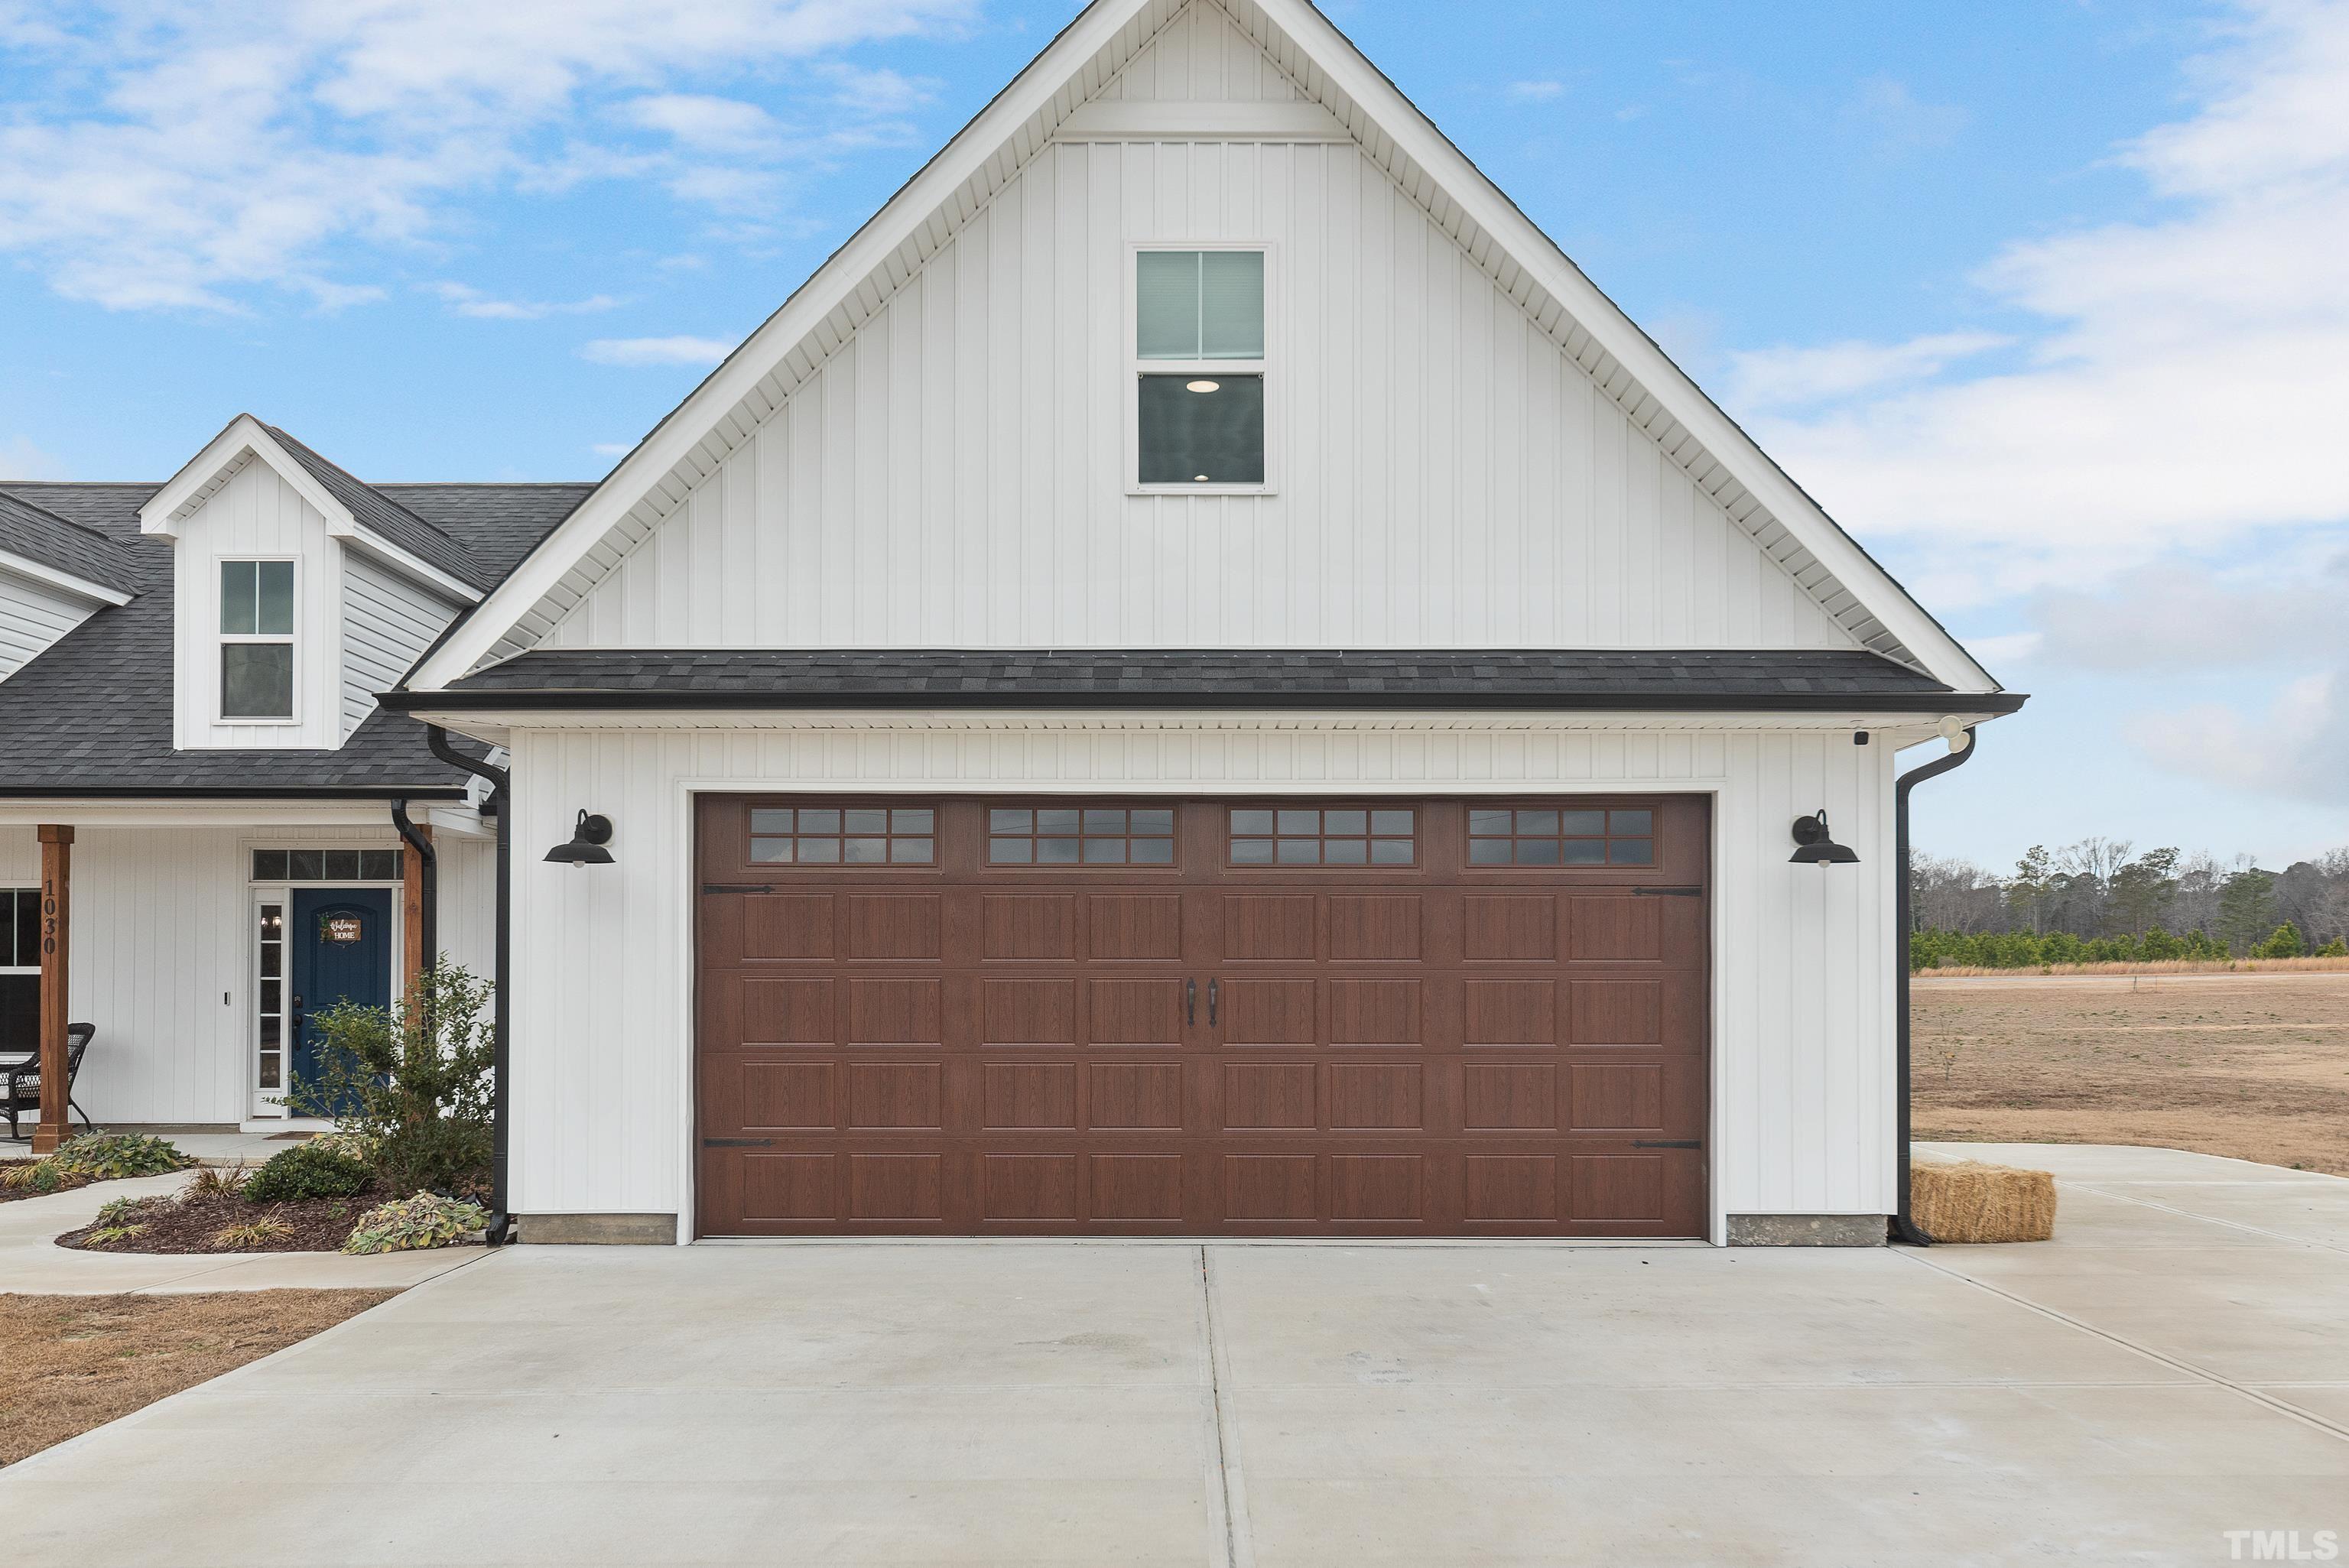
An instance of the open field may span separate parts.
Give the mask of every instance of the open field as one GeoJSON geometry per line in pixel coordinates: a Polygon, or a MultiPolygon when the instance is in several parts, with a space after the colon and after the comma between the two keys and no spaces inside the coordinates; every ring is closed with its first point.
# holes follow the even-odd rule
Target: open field
{"type": "Polygon", "coordinates": [[[2010,973],[1972,978],[1919,978],[1913,985],[1914,1134],[1921,1140],[2158,1145],[2349,1176],[2349,973],[2271,972],[2127,977],[2045,976],[2010,973]]]}
{"type": "Polygon", "coordinates": [[[2349,974],[2349,957],[2304,957],[2290,959],[2260,959],[2147,961],[1996,968],[1965,965],[1944,965],[1917,971],[1918,979],[1991,976],[2012,977],[2051,975],[2062,976],[2116,976],[2220,974],[2322,973],[2349,974]]]}
{"type": "Polygon", "coordinates": [[[60,1296],[0,1295],[0,1365],[8,1370],[0,1386],[0,1467],[315,1335],[397,1294],[387,1291],[285,1290],[231,1294],[60,1296]]]}

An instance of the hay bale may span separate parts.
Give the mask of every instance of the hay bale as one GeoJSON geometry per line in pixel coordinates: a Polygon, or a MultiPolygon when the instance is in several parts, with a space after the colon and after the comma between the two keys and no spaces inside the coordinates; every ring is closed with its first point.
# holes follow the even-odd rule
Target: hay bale
{"type": "Polygon", "coordinates": [[[1968,1161],[1951,1163],[1916,1162],[1911,1167],[1911,1211],[1919,1225],[1938,1243],[1971,1243],[2043,1241],[2052,1238],[2058,1202],[2052,1173],[1968,1161]]]}

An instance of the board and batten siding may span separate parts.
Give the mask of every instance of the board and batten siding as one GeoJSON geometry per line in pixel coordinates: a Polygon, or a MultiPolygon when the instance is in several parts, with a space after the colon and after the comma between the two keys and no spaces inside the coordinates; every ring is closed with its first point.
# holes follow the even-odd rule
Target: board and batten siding
{"type": "Polygon", "coordinates": [[[339,644],[344,589],[340,543],[331,536],[326,520],[264,461],[249,461],[181,523],[174,543],[176,595],[175,746],[183,749],[333,749],[344,739],[342,684],[336,650],[339,644]],[[296,561],[295,634],[295,715],[294,723],[220,723],[219,562],[241,558],[291,558],[296,561]]]}
{"type": "Polygon", "coordinates": [[[97,607],[88,601],[4,570],[0,570],[0,680],[5,680],[82,623],[97,607]]]}
{"type": "Polygon", "coordinates": [[[1440,728],[1390,728],[1359,717],[1322,729],[1309,717],[1193,729],[1101,714],[1022,727],[814,727],[788,730],[520,730],[514,739],[517,843],[559,842],[584,801],[615,820],[614,864],[585,872],[519,854],[514,861],[513,1203],[518,1212],[687,1212],[693,887],[688,788],[894,793],[1422,793],[1702,790],[1714,799],[1713,1177],[1716,1239],[1723,1213],[1889,1213],[1893,1202],[1892,748],[1823,731],[1572,730],[1451,721],[1440,728]],[[1862,863],[1828,871],[1789,864],[1788,823],[1823,805],[1862,863]],[[626,976],[623,983],[581,985],[581,975],[626,976]]]}
{"type": "MultiPolygon", "coordinates": [[[[392,848],[400,844],[388,820],[383,830],[246,827],[78,827],[73,851],[71,1016],[98,1028],[77,1083],[75,1098],[98,1123],[218,1124],[240,1122],[252,1113],[254,936],[250,850],[256,846],[392,848]]],[[[442,840],[440,945],[458,961],[484,975],[493,972],[494,850],[488,844],[442,840]]],[[[0,826],[0,886],[37,886],[40,861],[35,828],[0,826]]]]}
{"type": "Polygon", "coordinates": [[[343,552],[341,735],[346,738],[376,710],[376,695],[391,689],[456,615],[454,607],[355,553],[343,552]]]}
{"type": "Polygon", "coordinates": [[[547,637],[557,647],[1853,647],[1855,641],[1352,142],[1060,141],[1045,149],[604,578],[547,637]],[[1144,496],[1127,493],[1128,308],[1133,244],[1260,241],[1268,246],[1270,496],[1144,496]]]}

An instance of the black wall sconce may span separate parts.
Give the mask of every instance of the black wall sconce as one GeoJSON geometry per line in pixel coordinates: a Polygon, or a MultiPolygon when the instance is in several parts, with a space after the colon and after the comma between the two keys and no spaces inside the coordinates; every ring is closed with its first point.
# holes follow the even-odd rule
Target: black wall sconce
{"type": "Polygon", "coordinates": [[[1854,851],[1832,841],[1826,811],[1822,807],[1815,815],[1799,818],[1791,826],[1792,838],[1798,847],[1790,857],[1790,863],[1825,865],[1858,863],[1859,858],[1854,851]]]}
{"type": "Polygon", "coordinates": [[[572,840],[549,851],[544,858],[547,861],[570,864],[575,867],[613,864],[615,859],[605,847],[613,836],[613,825],[608,818],[581,810],[579,813],[572,840]]]}

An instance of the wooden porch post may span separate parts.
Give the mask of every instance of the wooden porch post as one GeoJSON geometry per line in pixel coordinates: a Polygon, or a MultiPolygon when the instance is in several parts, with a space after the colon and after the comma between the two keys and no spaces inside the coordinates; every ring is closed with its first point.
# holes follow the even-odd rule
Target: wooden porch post
{"type": "MultiPolygon", "coordinates": [[[[422,858],[411,849],[403,857],[403,975],[398,995],[403,1000],[420,972],[433,957],[425,952],[423,866],[422,858]]],[[[429,844],[432,841],[432,829],[427,824],[417,824],[415,830],[429,844]]]]}
{"type": "Polygon", "coordinates": [[[69,1092],[67,1042],[70,942],[70,861],[75,831],[71,826],[44,824],[36,829],[42,852],[40,951],[41,985],[39,1006],[40,1118],[31,1147],[36,1156],[54,1152],[67,1138],[69,1092]]]}

